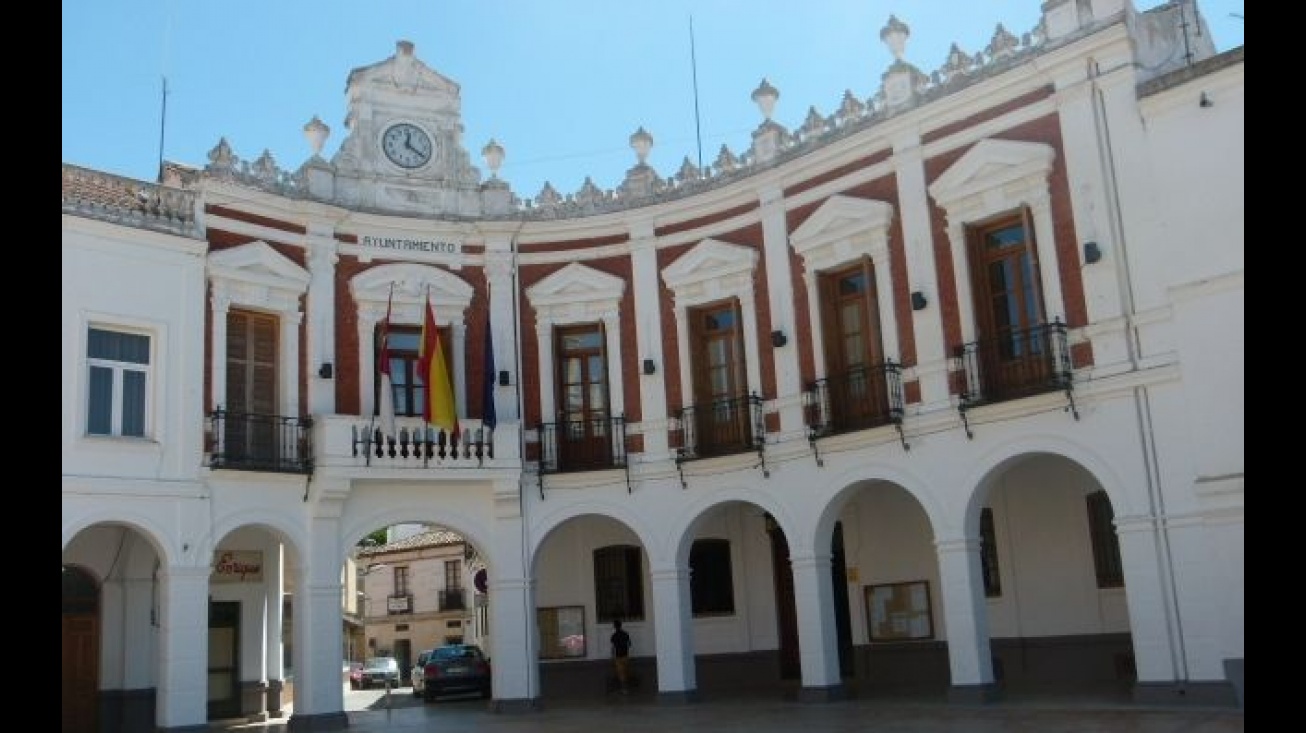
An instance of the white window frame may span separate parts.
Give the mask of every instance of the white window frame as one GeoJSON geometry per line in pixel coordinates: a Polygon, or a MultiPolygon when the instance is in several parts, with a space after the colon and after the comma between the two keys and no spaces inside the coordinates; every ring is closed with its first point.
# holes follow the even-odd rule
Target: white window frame
{"type": "Polygon", "coordinates": [[[554,330],[558,327],[602,322],[604,328],[609,415],[624,416],[624,391],[622,363],[620,307],[626,284],[622,279],[577,263],[570,263],[526,289],[525,294],[536,315],[541,414],[543,422],[551,422],[556,414],[555,349],[554,330]]]}
{"type": "Polygon", "coordinates": [[[754,278],[759,255],[757,249],[706,238],[665,268],[662,274],[663,280],[674,295],[674,310],[676,325],[682,401],[694,399],[689,340],[689,310],[695,307],[732,298],[738,299],[741,314],[746,363],[746,394],[761,392],[760,349],[757,333],[756,303],[754,278]]]}
{"type": "Polygon", "coordinates": [[[85,340],[83,353],[87,355],[84,376],[85,412],[83,416],[83,432],[87,437],[122,438],[141,440],[151,439],[153,434],[153,391],[157,341],[153,333],[142,329],[102,323],[89,323],[84,331],[85,340]],[[90,356],[89,349],[90,333],[95,330],[125,335],[142,336],[148,340],[148,361],[144,365],[133,362],[124,362],[90,356]],[[92,395],[91,372],[93,368],[106,368],[112,370],[110,433],[91,433],[90,428],[90,419],[92,395]],[[122,428],[124,401],[124,376],[126,372],[138,372],[144,374],[143,403],[143,422],[141,435],[123,435],[122,428]]]}
{"type": "Polygon", "coordinates": [[[828,376],[821,319],[823,307],[821,300],[819,276],[824,272],[839,269],[868,257],[873,267],[878,308],[880,313],[879,334],[884,358],[900,361],[894,283],[889,256],[889,227],[892,222],[894,210],[890,203],[835,194],[822,204],[809,218],[790,235],[791,246],[804,262],[804,283],[808,297],[809,325],[812,342],[815,372],[818,377],[828,376]]]}
{"type": "MultiPolygon", "coordinates": [[[[437,327],[449,326],[451,333],[451,354],[458,418],[464,430],[479,428],[479,421],[467,421],[466,359],[467,315],[474,293],[473,287],[459,277],[437,267],[408,263],[375,266],[354,277],[349,288],[357,307],[357,335],[359,374],[359,403],[362,407],[362,416],[367,417],[376,413],[375,394],[376,365],[374,340],[377,326],[384,320],[389,306],[392,324],[418,326],[423,325],[427,296],[435,310],[437,327]]],[[[398,422],[416,427],[421,418],[406,418],[398,422]]]]}
{"type": "Polygon", "coordinates": [[[946,213],[948,234],[963,344],[975,341],[978,328],[971,277],[966,229],[968,225],[982,223],[1003,214],[1018,212],[1028,206],[1036,244],[1045,322],[1066,321],[1049,182],[1056,154],[1054,148],[1042,143],[984,139],[977,143],[928,187],[930,195],[946,213]]]}

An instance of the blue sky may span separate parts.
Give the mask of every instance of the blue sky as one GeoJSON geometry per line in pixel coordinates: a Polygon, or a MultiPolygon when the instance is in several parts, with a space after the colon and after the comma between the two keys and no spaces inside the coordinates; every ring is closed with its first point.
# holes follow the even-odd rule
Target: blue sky
{"type": "MultiPolygon", "coordinates": [[[[891,12],[911,27],[905,58],[927,73],[941,67],[953,41],[972,55],[986,46],[998,21],[1018,36],[1036,26],[1041,0],[750,0],[661,0],[650,4],[615,0],[557,0],[545,4],[492,0],[224,0],[63,0],[63,162],[154,181],[159,157],[162,78],[169,80],[163,158],[197,167],[207,163],[206,153],[225,135],[238,156],[251,161],[268,148],[282,168],[294,170],[311,154],[301,129],[316,114],[333,130],[323,152],[329,159],[344,138],[345,80],[350,70],[388,58],[401,38],[413,41],[418,58],[461,85],[465,145],[483,176],[488,176],[479,149],[493,137],[508,151],[500,173],[517,195],[532,199],[547,180],[564,195],[578,190],[588,174],[601,189],[616,187],[635,160],[628,138],[641,125],[656,139],[649,161],[663,177],[675,174],[685,156],[697,163],[700,136],[703,162],[710,164],[724,142],[737,154],[745,150],[761,117],[750,95],[764,77],[781,92],[773,119],[791,129],[800,126],[810,106],[829,116],[849,89],[863,101],[878,89],[880,76],[893,58],[878,37],[891,12]],[[698,89],[697,128],[690,36],[692,18],[698,89]]],[[[1243,45],[1243,0],[1198,0],[1219,51],[1243,45]]],[[[1161,3],[1138,0],[1135,6],[1143,10],[1161,3]]]]}

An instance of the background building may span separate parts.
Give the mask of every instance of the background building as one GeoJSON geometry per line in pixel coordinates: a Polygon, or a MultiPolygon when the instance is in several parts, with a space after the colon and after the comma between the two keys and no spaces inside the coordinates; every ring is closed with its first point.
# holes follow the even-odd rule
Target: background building
{"type": "Polygon", "coordinates": [[[461,144],[458,85],[422,63],[411,44],[348,75],[346,137],[330,161],[319,155],[329,130],[316,119],[305,127],[313,155],[293,172],[264,157],[247,163],[221,140],[203,170],[169,164],[161,186],[63,166],[63,521],[65,698],[97,701],[65,713],[65,730],[186,730],[219,716],[281,716],[287,646],[294,671],[292,728],[343,727],[341,608],[362,564],[367,619],[409,603],[411,628],[377,627],[377,648],[414,649],[450,632],[438,600],[484,564],[495,709],[527,708],[587,688],[605,663],[612,620],[625,621],[640,676],[663,697],[691,699],[741,689],[819,699],[911,687],[973,700],[1067,686],[1125,690],[1141,701],[1238,703],[1243,663],[1243,49],[1216,55],[1186,1],[1137,14],[1126,2],[1044,2],[1042,24],[1019,38],[998,25],[989,47],[925,74],[908,60],[909,27],[892,16],[880,32],[894,58],[868,98],[849,93],[828,118],[814,111],[792,129],[777,121],[779,90],[764,80],[752,93],[763,118],[744,148],[667,176],[644,163],[653,136],[641,128],[630,137],[636,162],[618,186],[522,199],[495,172],[506,150],[484,144],[485,178],[461,144]],[[458,429],[422,419],[433,384],[421,344],[438,329],[458,429]],[[466,545],[412,536],[359,552],[364,536],[399,523],[445,527],[466,545]],[[294,590],[289,639],[277,634],[287,587],[294,590]],[[397,569],[462,561],[453,574],[397,569]],[[388,378],[396,417],[392,428],[379,391],[388,378]]]}

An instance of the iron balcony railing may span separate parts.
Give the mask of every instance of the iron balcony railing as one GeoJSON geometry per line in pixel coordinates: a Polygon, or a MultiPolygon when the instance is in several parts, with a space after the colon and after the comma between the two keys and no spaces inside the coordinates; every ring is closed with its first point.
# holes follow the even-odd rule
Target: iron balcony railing
{"type": "Polygon", "coordinates": [[[309,474],[313,469],[311,428],[313,418],[232,412],[219,408],[210,415],[210,468],[221,469],[309,474]]]}
{"type": "Polygon", "coordinates": [[[812,382],[804,396],[806,422],[812,437],[821,437],[901,423],[904,403],[900,365],[890,361],[880,364],[859,367],[812,382]]]}
{"type": "Polygon", "coordinates": [[[555,423],[544,423],[539,426],[540,444],[540,473],[547,474],[625,468],[627,459],[625,417],[595,417],[582,419],[561,419],[555,423]]]}
{"type": "Polygon", "coordinates": [[[466,610],[465,590],[461,588],[454,588],[439,591],[438,595],[439,611],[466,610]]]}
{"type": "Polygon", "coordinates": [[[684,407],[679,412],[678,436],[677,458],[681,461],[759,451],[765,439],[765,429],[762,398],[754,393],[684,407]]]}
{"type": "Polygon", "coordinates": [[[953,389],[960,396],[962,408],[1016,399],[1037,394],[1071,389],[1073,368],[1070,358],[1066,325],[1058,321],[1021,330],[1008,330],[992,338],[982,339],[956,347],[956,355],[960,368],[953,372],[953,389]]]}

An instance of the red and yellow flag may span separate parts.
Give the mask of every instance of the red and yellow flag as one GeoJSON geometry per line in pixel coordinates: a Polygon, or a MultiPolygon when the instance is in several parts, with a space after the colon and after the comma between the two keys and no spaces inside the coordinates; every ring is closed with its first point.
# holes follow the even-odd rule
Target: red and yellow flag
{"type": "Polygon", "coordinates": [[[447,431],[455,439],[459,433],[456,402],[451,377],[445,357],[433,307],[430,303],[428,292],[420,346],[418,365],[422,377],[426,385],[426,396],[423,407],[423,416],[426,422],[447,431]]]}

